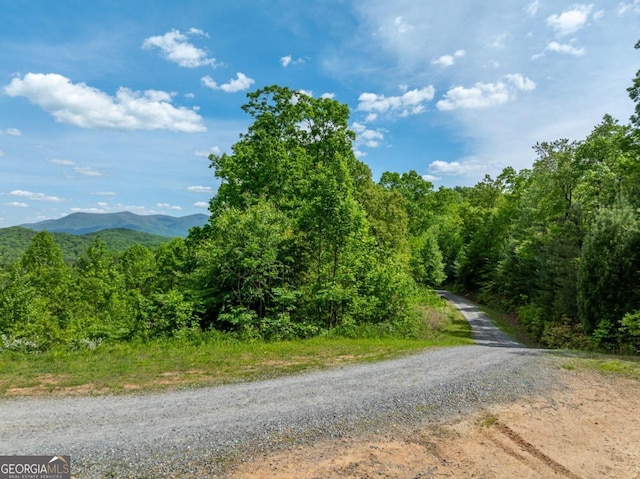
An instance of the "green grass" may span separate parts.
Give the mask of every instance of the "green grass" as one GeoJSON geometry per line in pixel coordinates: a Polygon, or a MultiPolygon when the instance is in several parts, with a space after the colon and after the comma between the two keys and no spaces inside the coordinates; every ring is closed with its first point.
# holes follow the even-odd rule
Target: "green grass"
{"type": "Polygon", "coordinates": [[[263,379],[349,364],[384,360],[416,352],[425,348],[471,344],[469,325],[459,316],[450,315],[449,320],[425,339],[378,338],[374,339],[357,339],[321,337],[306,340],[275,342],[243,342],[217,335],[205,334],[193,340],[169,340],[140,343],[123,343],[103,345],[91,351],[73,352],[60,350],[37,354],[3,352],[0,356],[0,395],[31,395],[74,394],[87,395],[124,393],[134,391],[148,391],[179,387],[194,387],[263,379]]]}
{"type": "Polygon", "coordinates": [[[560,366],[564,369],[569,371],[578,370],[576,371],[586,370],[599,372],[603,374],[631,378],[636,379],[640,379],[640,358],[633,356],[615,356],[577,351],[563,351],[555,353],[559,356],[560,366]]]}

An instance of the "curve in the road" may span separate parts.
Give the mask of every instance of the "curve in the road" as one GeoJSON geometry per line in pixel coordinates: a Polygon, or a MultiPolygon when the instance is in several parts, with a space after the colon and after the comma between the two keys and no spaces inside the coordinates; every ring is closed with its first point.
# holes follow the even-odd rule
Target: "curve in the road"
{"type": "Polygon", "coordinates": [[[96,397],[38,398],[5,399],[0,401],[0,453],[21,455],[38,454],[71,454],[74,465],[74,477],[182,476],[197,463],[235,448],[241,450],[249,444],[266,444],[281,436],[301,438],[336,436],[361,428],[382,427],[391,422],[395,423],[434,420],[476,408],[495,401],[508,400],[537,390],[544,382],[544,374],[537,364],[539,353],[524,348],[499,332],[467,300],[447,294],[447,298],[460,308],[472,325],[479,345],[430,350],[395,360],[345,367],[259,382],[140,395],[96,397]]]}

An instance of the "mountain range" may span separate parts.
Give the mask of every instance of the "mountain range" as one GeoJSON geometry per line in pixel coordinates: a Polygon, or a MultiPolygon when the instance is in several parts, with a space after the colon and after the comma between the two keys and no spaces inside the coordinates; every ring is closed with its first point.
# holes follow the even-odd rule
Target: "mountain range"
{"type": "Polygon", "coordinates": [[[19,225],[32,230],[67,233],[75,235],[84,235],[110,229],[125,229],[142,232],[165,237],[186,237],[190,229],[196,226],[202,226],[207,223],[208,215],[202,214],[197,214],[181,217],[176,217],[164,215],[139,215],[129,212],[110,213],[102,214],[77,212],[55,220],[47,220],[35,223],[19,225]]]}

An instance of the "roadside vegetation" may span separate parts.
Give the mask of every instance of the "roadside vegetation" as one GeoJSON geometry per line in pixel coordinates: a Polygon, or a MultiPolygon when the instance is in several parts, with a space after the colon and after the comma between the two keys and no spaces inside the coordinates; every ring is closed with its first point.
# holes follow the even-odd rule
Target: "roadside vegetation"
{"type": "Polygon", "coordinates": [[[207,386],[271,378],[279,376],[352,364],[390,359],[417,352],[425,348],[463,345],[472,343],[469,325],[460,314],[434,294],[425,293],[422,316],[424,327],[419,337],[403,338],[375,331],[362,331],[357,339],[335,334],[328,334],[304,340],[266,342],[262,340],[241,340],[229,334],[215,331],[200,333],[179,339],[169,338],[140,341],[105,343],[90,349],[70,350],[66,348],[54,348],[38,354],[6,351],[0,354],[0,395],[99,395],[161,390],[166,388],[207,386]]]}
{"type": "MultiPolygon", "coordinates": [[[[0,361],[4,374],[13,369],[36,382],[25,363],[44,375],[46,361],[64,370],[86,354],[126,369],[118,354],[134,365],[136,355],[154,357],[159,366],[149,367],[151,376],[174,370],[212,370],[199,363],[164,367],[162,354],[152,351],[191,351],[195,359],[202,347],[209,359],[229,347],[281,351],[295,344],[329,350],[341,340],[355,348],[384,339],[389,345],[371,354],[381,357],[407,348],[468,341],[468,332],[451,332],[438,317],[431,288],[446,284],[504,312],[509,325],[540,346],[638,354],[640,344],[640,71],[628,91],[637,111],[626,126],[607,114],[586,139],[579,141],[555,140],[534,145],[537,158],[529,170],[506,168],[495,179],[488,176],[474,187],[436,188],[414,171],[404,173],[384,172],[376,183],[368,166],[354,155],[348,107],[328,98],[315,98],[287,88],[272,85],[248,94],[243,109],[254,121],[228,153],[208,157],[221,186],[210,202],[209,224],[191,229],[189,236],[150,246],[137,243],[115,253],[99,235],[73,260],[66,259],[56,238],[45,231],[35,234],[19,258],[0,258],[0,361]]],[[[296,359],[283,369],[315,367],[313,360],[301,367],[296,359]]],[[[112,369],[103,376],[119,377],[112,369]]]]}

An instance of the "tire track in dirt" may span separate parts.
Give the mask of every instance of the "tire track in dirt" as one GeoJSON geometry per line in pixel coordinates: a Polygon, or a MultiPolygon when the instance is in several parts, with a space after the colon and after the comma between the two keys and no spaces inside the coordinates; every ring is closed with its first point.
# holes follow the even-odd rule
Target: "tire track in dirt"
{"type": "Polygon", "coordinates": [[[505,445],[494,437],[493,442],[507,453],[516,459],[532,467],[537,470],[536,465],[541,463],[552,470],[555,474],[560,474],[570,479],[583,479],[561,464],[543,452],[525,439],[519,434],[505,424],[497,422],[492,426],[514,444],[520,448],[524,452],[535,458],[537,462],[528,460],[528,458],[516,452],[512,449],[505,445]]]}

